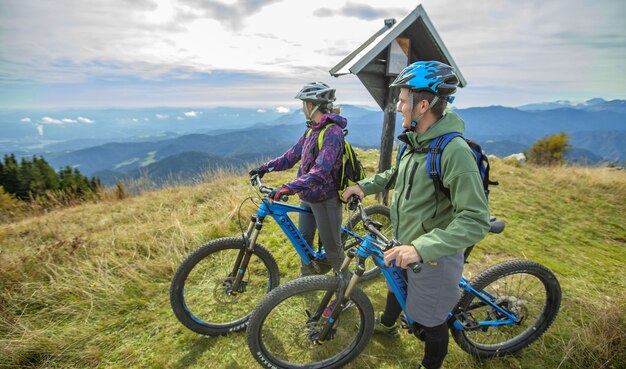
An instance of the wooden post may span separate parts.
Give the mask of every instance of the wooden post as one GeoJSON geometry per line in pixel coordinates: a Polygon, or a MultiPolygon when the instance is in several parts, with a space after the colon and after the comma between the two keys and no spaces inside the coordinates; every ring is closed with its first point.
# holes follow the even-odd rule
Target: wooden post
{"type": "MultiPolygon", "coordinates": [[[[384,120],[381,136],[380,155],[379,160],[378,173],[383,172],[391,167],[394,138],[396,117],[397,92],[398,92],[396,88],[388,90],[387,101],[384,112],[384,120]]],[[[387,206],[389,205],[388,192],[387,190],[376,195],[377,200],[381,203],[387,206]]]]}

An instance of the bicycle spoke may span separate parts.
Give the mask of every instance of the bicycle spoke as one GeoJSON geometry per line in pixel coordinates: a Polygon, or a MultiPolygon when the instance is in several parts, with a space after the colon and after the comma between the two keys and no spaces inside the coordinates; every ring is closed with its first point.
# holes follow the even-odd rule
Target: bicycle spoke
{"type": "Polygon", "coordinates": [[[198,263],[191,272],[185,282],[184,297],[185,305],[197,320],[204,321],[204,317],[210,317],[210,321],[214,323],[225,323],[241,317],[247,315],[261,299],[268,289],[268,272],[264,264],[257,258],[253,256],[250,260],[241,285],[236,293],[229,293],[235,278],[230,275],[239,250],[235,249],[225,249],[212,255],[198,263]]]}
{"type": "MultiPolygon", "coordinates": [[[[517,316],[521,321],[516,324],[497,327],[490,327],[483,330],[470,331],[464,332],[468,339],[481,346],[500,345],[525,333],[531,329],[541,317],[546,301],[545,289],[541,281],[533,275],[522,273],[518,273],[497,279],[484,290],[497,298],[495,303],[517,316]]],[[[506,319],[504,315],[487,305],[484,305],[471,311],[475,319],[479,321],[490,321],[506,319]]]]}
{"type": "Polygon", "coordinates": [[[261,339],[265,350],[267,354],[282,362],[299,365],[315,362],[320,362],[334,357],[355,344],[362,325],[362,317],[356,305],[344,309],[335,324],[331,335],[325,343],[320,345],[315,341],[327,318],[323,317],[309,323],[309,315],[315,312],[326,291],[310,291],[292,296],[278,304],[265,319],[261,332],[261,339]]]}

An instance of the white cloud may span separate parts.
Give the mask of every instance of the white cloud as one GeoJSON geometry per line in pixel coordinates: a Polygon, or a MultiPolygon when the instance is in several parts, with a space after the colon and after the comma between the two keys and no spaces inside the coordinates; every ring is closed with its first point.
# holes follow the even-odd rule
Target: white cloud
{"type": "Polygon", "coordinates": [[[260,113],[264,113],[267,111],[264,109],[257,109],[257,112],[260,113]]]}
{"type": "Polygon", "coordinates": [[[46,116],[46,117],[41,118],[40,122],[44,124],[63,124],[63,122],[61,120],[49,117],[46,116]]]}
{"type": "Polygon", "coordinates": [[[44,126],[42,125],[38,125],[36,128],[39,135],[39,136],[43,136],[44,134],[44,126]]]}
{"type": "Polygon", "coordinates": [[[290,111],[290,109],[286,107],[282,106],[280,106],[276,108],[275,111],[279,113],[289,113],[290,111]]]}
{"type": "Polygon", "coordinates": [[[140,121],[136,118],[132,118],[132,121],[136,123],[140,121]]]}
{"type": "Polygon", "coordinates": [[[186,112],[183,114],[187,117],[197,117],[202,114],[202,112],[194,111],[188,111],[190,112],[186,112]]]}
{"type": "Polygon", "coordinates": [[[163,114],[156,114],[156,116],[155,114],[156,118],[161,119],[166,119],[170,116],[163,114]]]}
{"type": "Polygon", "coordinates": [[[26,123],[30,123],[31,121],[31,119],[27,117],[20,119],[20,122],[26,123]]]}
{"type": "Polygon", "coordinates": [[[145,117],[144,116],[144,121],[149,121],[149,118],[145,117]]]}
{"type": "Polygon", "coordinates": [[[94,121],[88,118],[82,117],[80,116],[77,118],[78,122],[90,124],[94,123],[94,121]]]}
{"type": "Polygon", "coordinates": [[[39,122],[43,124],[66,124],[85,123],[89,124],[94,123],[94,121],[90,119],[82,117],[79,116],[79,117],[75,119],[69,118],[63,118],[59,119],[46,116],[47,117],[42,117],[40,121],[39,122]]]}
{"type": "MultiPolygon", "coordinates": [[[[265,2],[236,0],[209,1],[195,0],[114,0],[102,1],[58,0],[53,2],[37,1],[10,1],[0,11],[0,32],[3,36],[3,57],[0,63],[0,81],[25,81],[45,84],[119,81],[128,78],[151,82],[172,79],[197,79],[198,73],[233,72],[235,76],[207,94],[195,85],[185,85],[174,92],[166,88],[160,91],[130,82],[120,94],[111,94],[105,85],[82,97],[80,89],[64,90],[54,103],[74,105],[74,100],[84,101],[83,105],[146,106],[163,96],[187,95],[187,101],[176,100],[177,106],[203,106],[226,102],[233,104],[238,95],[249,93],[248,85],[265,93],[252,94],[256,100],[238,101],[258,106],[261,99],[274,100],[262,105],[286,104],[287,89],[292,96],[302,84],[314,80],[331,81],[342,88],[346,87],[345,77],[335,80],[329,77],[328,70],[382,27],[383,17],[394,16],[399,20],[415,8],[418,3],[395,0],[381,2],[354,0],[318,0],[303,12],[300,1],[265,2]],[[267,80],[243,83],[236,78],[242,73],[281,82],[268,88],[267,80]]],[[[554,0],[549,2],[534,0],[519,2],[493,0],[462,2],[450,0],[421,0],[432,22],[468,81],[469,87],[461,91],[456,105],[506,103],[506,99],[519,105],[529,100],[579,99],[596,95],[608,98],[623,98],[626,93],[622,67],[626,62],[626,34],[622,32],[626,9],[623,0],[554,0]]],[[[337,92],[343,102],[374,104],[358,81],[337,92]]],[[[55,99],[51,92],[48,101],[55,99]]]]}
{"type": "Polygon", "coordinates": [[[176,120],[183,121],[181,120],[185,120],[185,118],[178,116],[177,115],[176,120]]]}

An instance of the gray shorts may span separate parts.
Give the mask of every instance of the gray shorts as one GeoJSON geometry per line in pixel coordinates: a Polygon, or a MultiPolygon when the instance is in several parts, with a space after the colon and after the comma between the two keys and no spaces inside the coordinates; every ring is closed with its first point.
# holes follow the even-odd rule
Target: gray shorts
{"type": "Polygon", "coordinates": [[[428,327],[433,327],[444,323],[447,319],[448,314],[458,301],[460,297],[460,290],[458,286],[464,267],[464,261],[463,250],[455,254],[443,257],[431,262],[423,264],[420,273],[407,272],[408,284],[408,296],[405,310],[409,317],[421,325],[428,327]]]}

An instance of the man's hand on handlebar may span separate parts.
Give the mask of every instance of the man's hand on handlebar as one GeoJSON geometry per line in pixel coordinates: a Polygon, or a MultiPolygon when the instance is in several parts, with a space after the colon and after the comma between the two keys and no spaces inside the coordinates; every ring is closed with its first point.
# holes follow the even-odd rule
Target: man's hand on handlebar
{"type": "Polygon", "coordinates": [[[353,185],[346,188],[344,192],[342,194],[342,198],[345,203],[349,202],[349,198],[353,195],[356,195],[361,199],[365,197],[365,195],[361,188],[357,185],[353,185]]]}
{"type": "Polygon", "coordinates": [[[399,245],[389,250],[384,253],[385,264],[390,267],[392,260],[395,260],[395,265],[401,268],[406,269],[410,264],[415,263],[421,263],[422,259],[417,250],[413,245],[399,245]]]}

